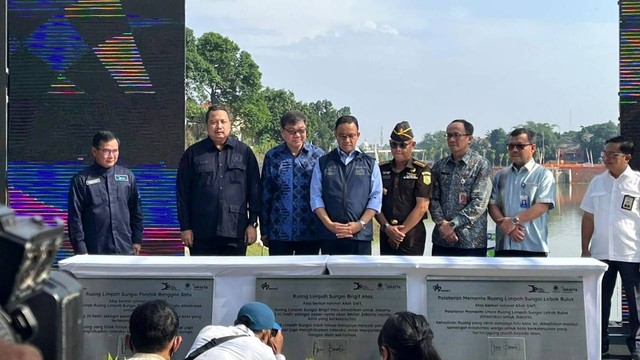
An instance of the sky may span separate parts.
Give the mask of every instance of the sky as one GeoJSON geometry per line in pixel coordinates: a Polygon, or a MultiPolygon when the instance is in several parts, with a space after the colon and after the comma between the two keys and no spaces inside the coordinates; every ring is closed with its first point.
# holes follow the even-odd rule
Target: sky
{"type": "Polygon", "coordinates": [[[618,120],[618,6],[616,1],[590,0],[342,0],[187,0],[186,5],[186,24],[198,36],[211,30],[229,38],[251,54],[261,69],[263,86],[293,91],[298,101],[309,102],[327,99],[337,108],[348,106],[360,122],[361,140],[375,143],[386,142],[395,124],[403,119],[411,123],[416,138],[420,139],[425,133],[443,130],[454,119],[462,118],[474,123],[476,136],[484,136],[488,131],[500,127],[507,131],[528,121],[550,123],[563,132],[594,124],[618,120]]]}

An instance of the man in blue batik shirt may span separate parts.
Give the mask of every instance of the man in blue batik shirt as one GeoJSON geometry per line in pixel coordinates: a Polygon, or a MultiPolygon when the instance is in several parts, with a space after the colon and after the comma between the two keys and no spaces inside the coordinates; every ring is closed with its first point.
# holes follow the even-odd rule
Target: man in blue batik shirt
{"type": "Polygon", "coordinates": [[[270,248],[269,255],[318,255],[320,247],[320,242],[316,237],[315,231],[317,218],[310,208],[310,186],[313,169],[317,160],[325,153],[322,149],[306,142],[306,118],[300,111],[289,111],[280,118],[281,133],[284,143],[272,148],[266,153],[262,169],[262,207],[260,218],[261,241],[270,248]]]}

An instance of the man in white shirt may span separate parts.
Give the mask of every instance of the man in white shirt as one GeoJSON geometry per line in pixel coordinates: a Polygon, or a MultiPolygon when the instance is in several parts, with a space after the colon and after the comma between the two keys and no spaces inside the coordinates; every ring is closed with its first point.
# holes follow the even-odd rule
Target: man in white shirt
{"type": "Polygon", "coordinates": [[[251,302],[244,305],[239,311],[234,326],[207,326],[200,331],[188,353],[187,359],[205,360],[286,360],[282,352],[284,340],[280,326],[275,321],[275,315],[268,305],[258,302],[251,302]]]}
{"type": "Polygon", "coordinates": [[[640,360],[640,324],[639,320],[640,288],[640,172],[633,171],[629,165],[635,147],[632,141],[622,136],[617,136],[606,141],[606,145],[602,157],[608,171],[594,177],[585,194],[580,207],[584,210],[581,232],[583,257],[592,257],[609,264],[602,281],[602,356],[607,356],[609,347],[608,326],[612,296],[618,272],[620,274],[629,305],[629,322],[630,334],[627,340],[627,345],[632,355],[632,360],[640,360]]]}

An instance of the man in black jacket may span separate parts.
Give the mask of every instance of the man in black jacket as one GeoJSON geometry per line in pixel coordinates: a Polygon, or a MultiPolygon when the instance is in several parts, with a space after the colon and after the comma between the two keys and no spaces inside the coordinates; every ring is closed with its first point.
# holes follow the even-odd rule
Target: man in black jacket
{"type": "Polygon", "coordinates": [[[181,232],[181,241],[190,249],[191,255],[218,255],[241,256],[246,254],[246,246],[254,243],[257,239],[257,232],[260,197],[260,176],[258,164],[254,153],[247,145],[236,139],[228,137],[232,126],[229,113],[224,107],[216,105],[209,108],[206,114],[206,120],[208,137],[187,148],[180,161],[177,176],[177,209],[181,232]]]}
{"type": "Polygon", "coordinates": [[[92,154],[96,161],[73,177],[68,196],[68,230],[70,241],[76,254],[140,254],[143,230],[143,217],[139,194],[133,173],[128,169],[116,164],[119,154],[119,141],[114,134],[108,131],[99,131],[93,138],[92,154]]]}

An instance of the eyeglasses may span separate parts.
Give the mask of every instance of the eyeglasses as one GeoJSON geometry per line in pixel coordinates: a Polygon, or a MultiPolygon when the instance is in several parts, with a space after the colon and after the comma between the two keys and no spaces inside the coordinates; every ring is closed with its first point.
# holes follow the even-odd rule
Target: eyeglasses
{"type": "Polygon", "coordinates": [[[305,134],[306,134],[306,128],[297,129],[293,129],[283,128],[288,134],[293,136],[296,134],[300,135],[301,136],[305,134]]]}
{"type": "Polygon", "coordinates": [[[403,142],[390,141],[389,143],[391,148],[393,149],[397,149],[397,148],[401,149],[405,149],[411,144],[403,142]]]}
{"type": "Polygon", "coordinates": [[[445,135],[447,139],[449,139],[453,138],[454,140],[458,140],[460,137],[465,136],[472,135],[470,134],[452,133],[448,133],[445,135]]]}
{"type": "Polygon", "coordinates": [[[527,143],[525,144],[507,144],[507,148],[508,150],[512,150],[515,148],[519,149],[517,150],[522,150],[526,147],[534,144],[527,143]]]}
{"type": "Polygon", "coordinates": [[[608,159],[614,158],[618,156],[622,156],[626,155],[626,154],[618,152],[601,152],[601,154],[600,154],[602,158],[610,158],[608,159]]]}
{"type": "Polygon", "coordinates": [[[112,156],[118,155],[119,151],[118,149],[105,149],[97,148],[97,149],[103,156],[114,155],[112,156]]]}

